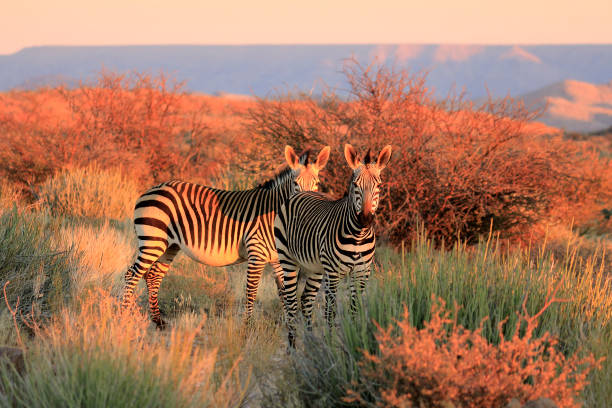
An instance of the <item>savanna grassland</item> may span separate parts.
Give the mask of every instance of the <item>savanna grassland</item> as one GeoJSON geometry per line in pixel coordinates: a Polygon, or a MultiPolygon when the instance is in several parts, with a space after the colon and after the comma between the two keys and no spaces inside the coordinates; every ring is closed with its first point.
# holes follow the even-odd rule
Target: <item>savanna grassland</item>
{"type": "Polygon", "coordinates": [[[443,102],[432,97],[424,76],[348,62],[345,72],[350,90],[343,93],[329,90],[318,96],[289,92],[265,99],[224,98],[186,93],[180,84],[162,75],[101,73],[96,81],[78,86],[11,91],[0,96],[0,281],[4,288],[0,317],[0,343],[24,350],[24,368],[0,364],[0,406],[63,406],[192,406],[231,407],[388,406],[503,407],[514,398],[521,404],[547,396],[560,407],[612,407],[612,263],[610,259],[612,224],[612,175],[610,135],[568,135],[534,122],[539,113],[510,98],[474,105],[451,93],[443,102]],[[313,332],[299,332],[297,350],[288,354],[281,304],[269,269],[264,273],[251,324],[242,325],[246,265],[210,268],[179,254],[162,284],[159,303],[170,328],[159,332],[149,320],[145,286],[140,283],[136,308],[122,311],[119,306],[124,273],[136,253],[132,216],[135,199],[150,186],[176,177],[225,189],[248,189],[271,177],[283,162],[282,150],[287,143],[298,149],[332,145],[331,160],[321,174],[321,189],[338,198],[343,195],[350,174],[340,150],[347,141],[363,151],[391,144],[394,150],[390,165],[384,170],[380,212],[376,220],[378,244],[374,269],[356,317],[347,312],[347,285],[340,289],[337,325],[331,330],[324,324],[319,297],[313,332]]]}

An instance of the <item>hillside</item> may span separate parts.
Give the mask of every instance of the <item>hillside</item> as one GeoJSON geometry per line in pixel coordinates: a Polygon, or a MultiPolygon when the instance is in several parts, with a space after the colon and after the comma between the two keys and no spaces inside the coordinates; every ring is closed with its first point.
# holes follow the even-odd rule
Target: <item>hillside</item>
{"type": "Polygon", "coordinates": [[[581,132],[593,132],[612,127],[612,81],[604,84],[594,84],[573,80],[565,80],[524,95],[524,99],[527,105],[547,105],[546,112],[540,120],[548,125],[563,128],[568,131],[581,132]]]}
{"type": "MultiPolygon", "coordinates": [[[[545,124],[533,123],[520,101],[504,100],[485,105],[446,105],[426,94],[424,84],[382,68],[370,70],[358,68],[348,80],[353,99],[322,102],[315,94],[281,101],[229,93],[202,94],[165,86],[165,76],[106,73],[87,86],[0,92],[0,277],[6,312],[0,313],[0,406],[23,408],[39,406],[250,407],[356,407],[377,400],[383,406],[399,406],[387,395],[415,406],[501,407],[546,396],[559,407],[612,407],[612,295],[610,275],[612,174],[609,157],[595,149],[594,137],[551,135],[545,124]],[[229,253],[249,240],[246,228],[230,228],[221,190],[247,189],[266,180],[274,180],[233,207],[237,212],[257,212],[268,194],[283,199],[313,162],[284,173],[286,144],[297,148],[331,146],[330,160],[321,170],[318,189],[335,197],[345,196],[353,214],[338,213],[335,222],[350,223],[355,214],[357,174],[378,169],[382,183],[362,183],[365,200],[380,193],[372,226],[376,232],[375,260],[365,289],[355,292],[345,279],[337,286],[336,305],[316,298],[311,331],[300,322],[296,332],[297,348],[288,350],[288,315],[283,309],[298,296],[279,293],[272,272],[264,272],[260,283],[247,277],[247,261],[221,269],[189,259],[198,236],[201,251],[229,253]],[[176,178],[216,187],[208,190],[177,184],[170,190],[156,188],[138,208],[152,207],[135,222],[134,203],[149,187],[176,178]],[[144,260],[170,270],[165,276],[156,270],[127,273],[144,260]],[[245,322],[245,297],[258,289],[252,319],[245,322]],[[350,166],[343,152],[350,142],[362,159],[350,166]],[[391,144],[393,160],[383,168],[379,151],[391,144]],[[150,224],[151,237],[135,233],[135,223],[150,224]],[[151,320],[160,310],[167,330],[158,330],[151,320]],[[125,281],[143,277],[132,298],[125,281]],[[163,254],[175,251],[169,242],[179,242],[182,249],[172,261],[163,254]]],[[[275,216],[272,209],[259,217],[263,224],[275,216]]],[[[261,244],[267,254],[275,250],[271,241],[261,244]]]]}
{"type": "Polygon", "coordinates": [[[343,61],[353,56],[364,64],[376,59],[403,69],[428,72],[428,85],[442,97],[455,85],[458,90],[465,89],[469,98],[480,98],[486,95],[487,88],[496,96],[524,94],[568,78],[594,83],[602,83],[611,81],[612,45],[504,46],[396,44],[392,45],[357,45],[231,46],[75,46],[71,47],[51,46],[27,48],[10,55],[0,55],[0,91],[18,87],[26,88],[90,78],[103,67],[113,71],[135,70],[156,73],[163,70],[186,82],[187,88],[195,92],[267,95],[280,87],[296,87],[303,90],[320,89],[323,83],[347,89],[341,72],[343,61]]]}

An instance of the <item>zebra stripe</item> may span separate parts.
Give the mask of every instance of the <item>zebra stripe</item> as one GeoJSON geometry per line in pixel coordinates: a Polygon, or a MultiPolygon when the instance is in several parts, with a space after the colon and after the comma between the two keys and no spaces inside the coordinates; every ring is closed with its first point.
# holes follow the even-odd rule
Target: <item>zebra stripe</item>
{"type": "Polygon", "coordinates": [[[307,328],[311,327],[313,302],[324,278],[326,282],[326,302],[325,313],[328,324],[332,325],[336,311],[336,292],[340,278],[348,274],[351,278],[351,311],[356,312],[358,296],[363,293],[371,269],[371,265],[375,251],[375,236],[373,228],[373,217],[379,202],[380,171],[388,164],[391,153],[391,146],[385,147],[380,154],[377,161],[373,162],[369,150],[363,162],[359,161],[352,146],[345,145],[345,156],[353,172],[347,195],[341,199],[334,200],[325,195],[314,192],[300,192],[288,199],[275,218],[274,231],[279,262],[284,272],[284,303],[287,320],[289,344],[293,348],[295,344],[295,321],[297,309],[297,294],[298,276],[301,272],[306,279],[300,301],[307,328]]]}
{"type": "Polygon", "coordinates": [[[138,253],[135,261],[126,272],[123,304],[125,308],[133,303],[133,291],[139,280],[144,276],[147,286],[152,320],[161,328],[166,324],[161,318],[157,297],[162,280],[175,256],[182,251],[198,262],[215,266],[223,266],[248,261],[245,318],[251,316],[262,272],[267,263],[272,263],[278,290],[281,297],[283,288],[282,273],[275,248],[273,233],[273,223],[275,215],[283,202],[296,192],[316,190],[318,183],[318,173],[325,165],[329,156],[330,146],[323,148],[314,162],[309,162],[309,152],[304,152],[299,158],[289,145],[284,151],[288,166],[271,180],[251,190],[239,191],[227,191],[181,181],[172,181],[153,186],[136,201],[134,216],[135,229],[138,240],[138,253]]]}

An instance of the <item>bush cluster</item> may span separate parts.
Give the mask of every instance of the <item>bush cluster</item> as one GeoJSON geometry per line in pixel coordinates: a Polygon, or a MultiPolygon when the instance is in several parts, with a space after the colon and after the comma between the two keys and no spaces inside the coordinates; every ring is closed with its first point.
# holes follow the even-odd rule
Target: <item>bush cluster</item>
{"type": "Polygon", "coordinates": [[[227,164],[226,157],[233,139],[221,133],[224,129],[214,122],[219,119],[209,115],[209,104],[186,93],[182,85],[162,74],[155,76],[144,74],[119,74],[102,71],[93,83],[82,83],[72,88],[55,88],[30,91],[13,91],[0,96],[0,104],[4,107],[0,113],[0,175],[31,188],[62,169],[84,167],[94,162],[105,168],[122,166],[134,179],[149,185],[172,178],[190,176],[202,180],[213,175],[227,164]]]}
{"type": "MultiPolygon", "coordinates": [[[[479,105],[463,101],[461,96],[450,96],[440,102],[426,87],[425,76],[392,70],[384,66],[362,66],[351,60],[344,71],[350,85],[349,94],[343,98],[331,90],[317,98],[303,94],[282,96],[277,100],[262,99],[251,112],[251,132],[262,141],[254,146],[250,157],[265,157],[264,150],[270,149],[278,156],[285,143],[295,146],[332,145],[339,153],[346,142],[367,149],[378,151],[386,144],[393,145],[394,153],[386,172],[378,225],[378,232],[396,244],[413,235],[416,219],[424,222],[428,235],[439,243],[450,243],[459,237],[472,243],[492,229],[506,236],[524,232],[563,203],[571,202],[573,211],[581,205],[597,205],[611,198],[612,179],[608,161],[584,146],[562,140],[560,136],[543,136],[540,128],[530,123],[540,113],[529,111],[521,101],[509,98],[488,101],[479,105]]],[[[349,178],[349,171],[341,154],[336,154],[322,176],[324,187],[335,196],[343,195],[349,178]]]]}

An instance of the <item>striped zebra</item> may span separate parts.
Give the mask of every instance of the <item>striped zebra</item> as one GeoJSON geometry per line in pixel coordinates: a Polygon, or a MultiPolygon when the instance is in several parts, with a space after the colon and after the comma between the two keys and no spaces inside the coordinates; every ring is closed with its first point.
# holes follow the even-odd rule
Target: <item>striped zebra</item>
{"type": "Polygon", "coordinates": [[[297,309],[297,295],[298,273],[302,272],[306,280],[300,301],[307,328],[311,328],[312,309],[313,303],[324,276],[326,280],[326,318],[331,327],[335,317],[337,288],[340,278],[350,273],[351,279],[351,310],[355,313],[357,305],[357,292],[362,293],[369,276],[375,249],[375,235],[373,229],[373,218],[379,202],[380,173],[385,167],[391,157],[391,146],[386,146],[380,153],[375,163],[369,150],[363,161],[359,160],[355,151],[351,145],[347,144],[344,151],[345,157],[353,172],[347,194],[339,200],[333,200],[327,196],[316,192],[301,192],[290,198],[277,214],[274,224],[275,239],[279,260],[284,272],[284,296],[290,347],[295,347],[295,321],[297,309]]]}
{"type": "Polygon", "coordinates": [[[226,191],[181,181],[171,181],[152,187],[138,199],[135,206],[134,221],[138,244],[138,254],[136,260],[126,272],[122,306],[129,307],[134,301],[134,289],[141,277],[145,277],[147,287],[151,317],[160,329],[166,327],[158,306],[158,293],[162,280],[174,258],[181,250],[196,261],[209,265],[222,266],[248,261],[247,274],[245,319],[251,316],[262,272],[267,262],[272,264],[279,293],[282,299],[282,269],[278,263],[273,234],[273,223],[275,215],[283,202],[299,190],[312,191],[317,189],[319,172],[326,164],[329,157],[330,146],[323,148],[314,162],[309,161],[310,154],[307,150],[299,158],[290,146],[285,147],[285,156],[288,167],[278,173],[274,178],[251,190],[239,191],[226,191]]]}

